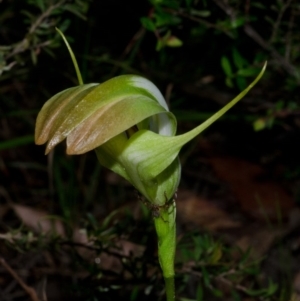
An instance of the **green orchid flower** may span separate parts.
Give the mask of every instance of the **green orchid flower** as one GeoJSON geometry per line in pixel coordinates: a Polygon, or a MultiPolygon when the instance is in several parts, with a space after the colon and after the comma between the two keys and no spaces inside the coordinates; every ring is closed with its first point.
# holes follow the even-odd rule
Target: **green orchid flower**
{"type": "MultiPolygon", "coordinates": [[[[95,149],[99,160],[101,164],[117,173],[133,184],[138,191],[150,202],[161,205],[174,194],[178,185],[180,174],[180,165],[178,160],[173,159],[174,163],[170,163],[162,168],[158,165],[153,164],[143,172],[144,167],[138,162],[143,159],[140,155],[142,149],[130,147],[131,143],[139,144],[144,142],[136,142],[136,133],[146,133],[139,140],[144,137],[148,139],[148,133],[157,133],[159,137],[175,136],[176,130],[176,120],[173,114],[169,112],[166,102],[157,88],[148,80],[139,76],[131,75],[123,75],[109,80],[101,84],[89,84],[71,88],[57,94],[47,101],[39,113],[36,124],[35,140],[38,145],[47,142],[46,154],[65,138],[66,140],[68,154],[80,154],[95,149]],[[161,185],[162,180],[165,184],[161,185]]],[[[152,151],[150,147],[146,152],[152,151]]]]}
{"type": "MultiPolygon", "coordinates": [[[[166,285],[167,300],[174,300],[174,262],[176,243],[176,206],[174,198],[180,179],[181,169],[178,155],[181,147],[198,135],[240,100],[261,78],[266,68],[266,63],[257,77],[246,89],[219,111],[203,123],[194,129],[182,135],[176,135],[176,118],[169,110],[164,98],[156,86],[148,80],[140,76],[134,75],[124,75],[113,78],[103,83],[82,84],[65,90],[55,95],[46,102],[38,115],[36,124],[35,137],[36,144],[43,144],[47,142],[46,155],[58,144],[66,138],[67,154],[82,154],[94,149],[100,164],[120,175],[132,184],[146,199],[145,203],[153,213],[155,226],[158,237],[158,251],[159,259],[166,285]]],[[[74,55],[69,48],[77,73],[80,74],[74,55]]],[[[78,82],[82,82],[80,75],[78,82]]]]}

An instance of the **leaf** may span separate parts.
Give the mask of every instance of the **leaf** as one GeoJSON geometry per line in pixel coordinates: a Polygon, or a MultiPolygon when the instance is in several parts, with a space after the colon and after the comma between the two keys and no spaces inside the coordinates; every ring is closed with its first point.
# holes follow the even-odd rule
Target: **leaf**
{"type": "Polygon", "coordinates": [[[64,237],[65,233],[63,225],[61,221],[57,219],[50,218],[49,214],[43,211],[37,210],[30,207],[21,205],[13,204],[12,207],[15,213],[26,226],[30,228],[39,233],[51,233],[56,232],[57,235],[64,237]]]}
{"type": "Polygon", "coordinates": [[[28,135],[26,136],[22,136],[17,138],[4,141],[0,142],[0,150],[12,148],[15,148],[24,145],[30,144],[34,142],[34,138],[33,135],[28,135]]]}
{"type": "Polygon", "coordinates": [[[239,90],[242,90],[246,88],[247,86],[247,82],[245,78],[240,76],[238,76],[237,75],[236,80],[237,88],[238,86],[239,90]]]}
{"type": "Polygon", "coordinates": [[[42,12],[46,11],[45,10],[44,0],[43,2],[43,0],[36,0],[36,4],[38,5],[42,12]]]}
{"type": "Polygon", "coordinates": [[[226,56],[222,56],[221,61],[221,65],[224,72],[228,77],[231,77],[232,75],[232,70],[231,65],[229,60],[226,56]]]}
{"type": "Polygon", "coordinates": [[[236,17],[238,18],[234,18],[232,19],[230,24],[233,29],[237,28],[243,25],[244,25],[245,21],[246,21],[245,17],[236,17]]]}
{"type": "Polygon", "coordinates": [[[197,287],[196,296],[196,300],[201,301],[203,301],[203,289],[202,285],[198,285],[197,287]]]}
{"type": "Polygon", "coordinates": [[[250,67],[246,68],[238,70],[237,75],[245,77],[251,77],[255,74],[257,74],[258,69],[254,67],[250,67]]]}
{"type": "Polygon", "coordinates": [[[201,268],[203,280],[206,287],[210,287],[210,277],[208,272],[204,266],[201,267],[201,268]]]}
{"type": "Polygon", "coordinates": [[[212,13],[208,10],[199,10],[191,9],[190,13],[193,15],[201,17],[209,17],[211,14],[212,13]]]}
{"type": "Polygon", "coordinates": [[[230,77],[226,77],[225,82],[226,86],[230,88],[233,88],[234,86],[232,79],[230,77]]]}
{"type": "Polygon", "coordinates": [[[169,47],[180,47],[184,44],[183,43],[180,39],[175,36],[171,36],[167,39],[166,44],[169,47]]]}
{"type": "Polygon", "coordinates": [[[156,27],[154,23],[150,18],[146,17],[142,17],[141,19],[140,17],[140,22],[142,23],[143,27],[150,31],[155,31],[156,29],[156,27]]]}
{"type": "MultiPolygon", "coordinates": [[[[249,64],[246,59],[242,57],[239,51],[235,48],[233,48],[232,51],[232,56],[234,64],[237,68],[237,69],[241,69],[244,68],[244,67],[249,65],[249,64]]],[[[253,76],[258,73],[257,72],[257,70],[256,72],[253,76]]]]}
{"type": "Polygon", "coordinates": [[[88,18],[82,14],[79,10],[77,5],[69,4],[65,4],[64,7],[64,9],[72,13],[82,19],[82,20],[86,20],[88,18]]]}
{"type": "Polygon", "coordinates": [[[253,123],[253,127],[254,131],[260,131],[266,128],[267,121],[266,118],[260,118],[256,119],[253,123]]]}

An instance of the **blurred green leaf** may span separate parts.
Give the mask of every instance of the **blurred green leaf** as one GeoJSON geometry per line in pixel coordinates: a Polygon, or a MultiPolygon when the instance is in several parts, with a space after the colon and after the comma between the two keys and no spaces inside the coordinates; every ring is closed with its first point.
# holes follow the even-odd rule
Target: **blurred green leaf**
{"type": "Polygon", "coordinates": [[[183,43],[180,39],[175,36],[171,36],[167,39],[166,44],[166,46],[171,47],[180,47],[184,44],[183,43]]]}
{"type": "Polygon", "coordinates": [[[266,290],[266,297],[268,296],[272,296],[278,289],[278,284],[273,282],[272,279],[269,279],[269,286],[266,290]]]}
{"type": "Polygon", "coordinates": [[[223,296],[223,292],[220,290],[216,288],[214,288],[210,291],[212,291],[213,295],[219,298],[223,296]]]}
{"type": "Polygon", "coordinates": [[[75,15],[76,15],[80,18],[84,20],[86,20],[86,16],[81,13],[78,9],[78,6],[74,4],[75,5],[71,4],[68,4],[64,6],[64,9],[74,14],[75,15]]]}
{"type": "Polygon", "coordinates": [[[237,71],[237,75],[245,77],[253,77],[259,70],[258,68],[252,67],[248,67],[250,68],[242,69],[241,69],[237,71]]]}
{"type": "Polygon", "coordinates": [[[140,17],[140,22],[142,23],[143,27],[150,31],[155,31],[156,29],[156,27],[154,23],[150,18],[146,17],[142,17],[141,19],[140,17]]]}
{"type": "Polygon", "coordinates": [[[233,28],[237,28],[244,25],[246,20],[245,17],[240,17],[236,18],[235,17],[232,21],[231,19],[231,27],[233,28]]]}
{"type": "Polygon", "coordinates": [[[192,15],[198,16],[201,17],[209,17],[211,14],[211,12],[207,10],[199,10],[191,9],[191,11],[190,11],[192,15]]]}
{"type": "Polygon", "coordinates": [[[231,77],[232,75],[232,70],[231,65],[229,60],[226,56],[222,56],[221,59],[221,65],[223,70],[228,77],[231,77]]]}
{"type": "Polygon", "coordinates": [[[240,90],[244,90],[247,86],[247,82],[245,78],[240,76],[237,76],[236,79],[236,83],[239,89],[240,90]]]}
{"type": "Polygon", "coordinates": [[[275,119],[273,116],[270,116],[266,117],[262,117],[258,119],[253,122],[253,127],[254,131],[260,131],[265,129],[269,129],[273,126],[275,119]]]}
{"type": "Polygon", "coordinates": [[[203,301],[203,288],[201,284],[197,286],[196,296],[196,300],[199,301],[203,301]]]}
{"type": "Polygon", "coordinates": [[[237,68],[237,69],[241,69],[244,68],[244,67],[249,65],[249,64],[245,58],[243,58],[239,51],[234,47],[232,50],[232,56],[234,64],[237,68]]]}
{"type": "Polygon", "coordinates": [[[201,268],[201,269],[203,280],[206,287],[210,287],[210,276],[207,270],[203,265],[201,268]]]}
{"type": "Polygon", "coordinates": [[[234,86],[233,82],[231,78],[227,77],[225,80],[226,87],[227,86],[231,88],[235,87],[234,86]]]}
{"type": "Polygon", "coordinates": [[[34,136],[32,135],[26,135],[28,136],[17,137],[19,138],[11,139],[6,141],[0,142],[0,150],[6,149],[10,149],[25,145],[30,144],[34,142],[34,136]]]}
{"type": "Polygon", "coordinates": [[[154,15],[156,27],[171,26],[177,25],[181,23],[181,18],[165,12],[163,11],[156,12],[158,11],[156,11],[154,15]]]}
{"type": "Polygon", "coordinates": [[[209,259],[209,263],[214,264],[218,263],[219,261],[222,257],[222,248],[220,244],[216,244],[213,249],[212,253],[209,259]]]}
{"type": "Polygon", "coordinates": [[[38,5],[42,12],[46,11],[45,10],[45,5],[43,0],[36,0],[37,5],[38,5]]]}

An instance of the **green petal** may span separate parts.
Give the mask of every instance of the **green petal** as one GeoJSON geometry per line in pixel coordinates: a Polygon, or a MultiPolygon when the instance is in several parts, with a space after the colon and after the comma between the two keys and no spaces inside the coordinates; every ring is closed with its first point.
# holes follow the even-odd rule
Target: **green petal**
{"type": "Polygon", "coordinates": [[[123,75],[109,80],[99,85],[85,85],[70,89],[56,95],[49,100],[42,109],[39,115],[41,122],[38,122],[37,129],[37,143],[43,143],[49,140],[46,151],[47,153],[57,144],[68,137],[67,141],[68,147],[67,152],[71,154],[79,154],[90,150],[104,143],[116,135],[126,130],[130,127],[148,118],[147,122],[142,124],[148,124],[148,128],[167,135],[174,135],[176,131],[176,118],[167,110],[167,106],[163,97],[159,91],[152,83],[145,79],[137,76],[127,75],[123,75]],[[46,133],[41,138],[39,132],[46,133]],[[155,117],[151,115],[163,112],[155,117]]]}
{"type": "Polygon", "coordinates": [[[74,87],[67,89],[57,94],[48,100],[44,105],[38,115],[36,123],[35,134],[35,138],[36,144],[42,144],[49,140],[49,137],[52,137],[55,132],[60,126],[67,117],[66,115],[73,109],[82,98],[95,88],[99,84],[88,84],[85,85],[74,87]]]}
{"type": "Polygon", "coordinates": [[[164,204],[166,200],[171,198],[174,194],[178,186],[180,178],[181,169],[179,160],[176,158],[159,174],[155,177],[143,179],[138,171],[138,168],[135,164],[135,162],[131,162],[129,157],[124,154],[124,150],[128,144],[128,141],[124,133],[122,133],[101,146],[95,149],[100,164],[120,175],[127,180],[143,195],[150,201],[160,205],[164,204]]]}
{"type": "Polygon", "coordinates": [[[266,64],[265,64],[262,70],[254,81],[249,86],[230,102],[206,121],[194,129],[182,135],[172,137],[162,136],[150,131],[143,130],[136,133],[130,138],[124,150],[121,155],[128,163],[131,162],[136,168],[143,182],[144,181],[148,181],[154,178],[170,165],[177,156],[182,146],[194,138],[229,110],[234,105],[247,94],[252,87],[256,84],[263,74],[265,70],[266,64]]]}
{"type": "MultiPolygon", "coordinates": [[[[85,120],[75,127],[73,131],[67,136],[67,154],[81,154],[91,150],[103,144],[113,137],[121,133],[135,125],[146,118],[156,114],[165,112],[164,108],[150,98],[138,95],[131,96],[128,96],[102,108],[97,110],[85,120]]],[[[58,130],[53,137],[54,139],[62,133],[58,130]]],[[[63,124],[62,128],[65,128],[63,124]]]]}
{"type": "Polygon", "coordinates": [[[116,159],[120,154],[123,150],[128,140],[125,133],[122,133],[109,140],[110,141],[106,143],[100,147],[96,148],[95,151],[100,164],[118,174],[130,182],[130,178],[127,173],[125,167],[119,162],[116,159]]]}

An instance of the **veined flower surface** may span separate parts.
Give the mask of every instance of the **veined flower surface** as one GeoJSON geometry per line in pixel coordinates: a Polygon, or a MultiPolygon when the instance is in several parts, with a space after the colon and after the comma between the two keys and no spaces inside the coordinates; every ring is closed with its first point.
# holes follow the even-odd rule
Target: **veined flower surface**
{"type": "MultiPolygon", "coordinates": [[[[161,203],[165,202],[165,195],[171,198],[175,192],[180,178],[180,165],[177,158],[172,165],[151,177],[143,175],[143,171],[139,168],[139,146],[130,149],[129,153],[125,151],[135,139],[129,130],[136,126],[136,133],[143,132],[154,132],[163,137],[176,135],[176,120],[173,114],[169,112],[168,107],[163,96],[154,84],[143,77],[132,75],[123,75],[109,80],[101,84],[87,84],[67,89],[55,95],[47,101],[39,113],[36,124],[35,140],[37,144],[47,143],[46,154],[62,140],[66,139],[68,154],[81,154],[94,149],[101,164],[121,175],[133,184],[149,201],[161,203]]],[[[149,144],[147,152],[151,152],[153,147],[149,144]]]]}
{"type": "Polygon", "coordinates": [[[176,120],[173,114],[169,111],[166,103],[162,95],[155,85],[148,80],[139,76],[131,75],[125,75],[113,78],[101,84],[88,84],[68,89],[53,96],[43,107],[37,119],[36,130],[36,143],[41,144],[48,141],[46,152],[50,151],[54,146],[66,138],[68,154],[81,154],[94,149],[101,164],[119,174],[133,184],[149,201],[161,206],[175,194],[180,178],[180,164],[178,158],[178,154],[182,146],[195,137],[220,117],[246,95],[251,88],[256,84],[263,74],[266,67],[266,63],[257,77],[249,86],[230,102],[206,121],[192,130],[184,134],[175,136],[176,132],[176,120]]]}

